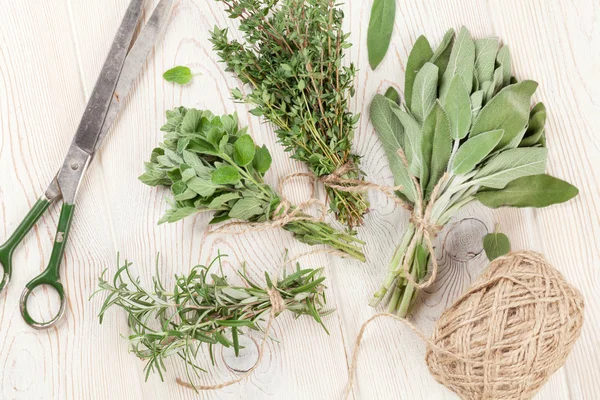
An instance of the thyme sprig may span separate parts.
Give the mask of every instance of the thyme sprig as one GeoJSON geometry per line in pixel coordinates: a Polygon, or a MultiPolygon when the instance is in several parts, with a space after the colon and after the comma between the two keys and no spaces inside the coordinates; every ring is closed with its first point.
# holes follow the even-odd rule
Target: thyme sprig
{"type": "MultiPolygon", "coordinates": [[[[240,21],[239,30],[243,33],[244,43],[228,39],[228,30],[215,27],[211,35],[211,40],[218,55],[227,65],[227,70],[235,73],[242,82],[250,86],[251,90],[246,96],[237,88],[232,91],[234,99],[256,105],[250,113],[263,117],[277,126],[276,132],[280,141],[295,159],[305,162],[317,177],[330,174],[346,165],[356,166],[342,178],[359,179],[361,174],[358,169],[359,157],[351,152],[353,135],[359,116],[348,112],[348,100],[354,93],[353,83],[356,71],[354,65],[342,66],[343,50],[350,47],[349,34],[342,32],[343,11],[330,0],[217,0],[225,5],[229,16],[240,21]]],[[[348,192],[327,188],[331,208],[341,222],[353,227],[362,224],[362,216],[369,207],[364,193],[348,192]]]]}
{"type": "Polygon", "coordinates": [[[238,338],[243,328],[263,332],[263,325],[268,319],[273,307],[268,290],[275,290],[281,297],[283,307],[297,316],[309,315],[327,331],[321,318],[332,311],[324,309],[326,298],[322,269],[303,269],[297,264],[296,271],[290,274],[284,272],[282,279],[273,280],[271,276],[265,272],[266,285],[260,285],[248,276],[244,266],[236,272],[245,286],[231,284],[223,271],[221,260],[225,255],[219,254],[208,266],[200,265],[193,268],[188,275],[175,276],[175,284],[172,291],[167,291],[160,279],[157,262],[156,275],[152,280],[152,289],[145,288],[137,277],[133,276],[130,270],[132,263],[125,261],[111,280],[105,279],[106,269],[99,279],[99,289],[92,295],[105,294],[106,298],[99,314],[101,324],[109,308],[118,307],[126,312],[131,333],[128,337],[132,352],[147,363],[144,368],[146,379],[155,371],[163,381],[167,368],[164,360],[175,355],[183,361],[188,380],[192,382],[192,376],[199,377],[199,372],[204,370],[197,361],[199,352],[203,344],[207,344],[211,361],[215,365],[214,345],[232,347],[238,356],[240,348],[238,338]],[[219,273],[210,273],[211,268],[218,263],[219,273]]]}

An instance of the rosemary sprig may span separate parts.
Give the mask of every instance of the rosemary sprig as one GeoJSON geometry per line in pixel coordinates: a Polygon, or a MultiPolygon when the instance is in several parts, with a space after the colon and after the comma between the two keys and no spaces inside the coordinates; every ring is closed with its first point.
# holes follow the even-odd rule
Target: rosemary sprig
{"type": "MultiPolygon", "coordinates": [[[[240,21],[239,30],[243,33],[244,43],[227,39],[228,29],[214,29],[211,40],[218,55],[227,65],[227,70],[235,73],[242,82],[250,86],[251,90],[245,97],[238,88],[232,91],[234,99],[256,105],[251,113],[264,118],[280,128],[275,132],[287,151],[292,152],[292,158],[305,162],[317,177],[328,175],[346,165],[355,166],[342,178],[355,179],[361,178],[358,168],[359,157],[351,152],[352,138],[359,116],[348,112],[348,100],[354,93],[353,83],[356,70],[352,63],[347,67],[342,66],[343,50],[349,47],[348,36],[342,29],[343,11],[330,0],[217,0],[225,5],[229,16],[240,21]]],[[[341,222],[353,227],[362,224],[362,216],[369,207],[364,193],[350,193],[328,188],[331,209],[341,222]]]]}
{"type": "Polygon", "coordinates": [[[188,275],[175,276],[176,283],[170,292],[165,289],[158,274],[158,261],[152,289],[146,289],[141,284],[139,278],[133,277],[130,270],[132,263],[126,261],[118,270],[111,281],[105,279],[106,269],[99,279],[99,289],[92,295],[105,294],[106,298],[99,314],[101,324],[109,308],[119,307],[126,312],[131,333],[128,337],[132,352],[147,363],[144,369],[147,380],[151,372],[157,372],[163,381],[166,368],[165,359],[175,355],[184,362],[188,379],[192,383],[192,376],[199,377],[199,371],[204,371],[197,362],[198,353],[203,344],[207,344],[212,364],[215,364],[213,347],[218,344],[227,347],[233,347],[236,355],[239,351],[238,335],[243,328],[261,331],[272,310],[271,297],[267,291],[275,290],[281,297],[284,308],[298,316],[309,315],[327,331],[321,318],[332,310],[324,310],[325,298],[322,269],[300,269],[299,263],[295,272],[291,274],[284,273],[282,278],[273,283],[271,275],[265,272],[266,288],[249,278],[244,267],[237,271],[245,286],[232,285],[223,273],[221,259],[226,256],[220,254],[207,266],[200,265],[193,268],[188,275]],[[219,267],[219,274],[208,272],[216,263],[219,267]]]}

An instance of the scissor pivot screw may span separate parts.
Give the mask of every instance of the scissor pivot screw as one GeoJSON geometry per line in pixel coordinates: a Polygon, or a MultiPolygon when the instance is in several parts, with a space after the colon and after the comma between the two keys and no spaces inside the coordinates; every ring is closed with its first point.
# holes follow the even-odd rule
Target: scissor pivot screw
{"type": "Polygon", "coordinates": [[[74,162],[71,166],[72,170],[77,170],[79,168],[79,164],[75,163],[74,162]]]}

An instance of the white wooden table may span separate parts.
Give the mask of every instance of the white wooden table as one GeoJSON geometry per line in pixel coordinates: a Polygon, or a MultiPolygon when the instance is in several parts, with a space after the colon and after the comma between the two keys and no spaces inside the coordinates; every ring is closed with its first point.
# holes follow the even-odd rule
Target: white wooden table
{"type": "MultiPolygon", "coordinates": [[[[158,251],[163,277],[187,271],[191,266],[209,261],[220,250],[230,255],[227,267],[236,267],[246,259],[251,275],[259,278],[264,270],[275,271],[283,260],[285,247],[294,255],[310,248],[293,240],[290,234],[276,230],[230,237],[205,234],[209,216],[200,216],[170,225],[155,225],[165,208],[165,190],[150,189],[137,180],[152,149],[160,140],[165,110],[181,105],[210,109],[216,113],[237,111],[258,144],[267,144],[275,158],[268,182],[305,168],[289,159],[275,140],[272,127],[247,113],[250,108],[232,102],[228,91],[239,83],[218,61],[207,38],[214,25],[234,27],[219,5],[211,0],[181,0],[176,5],[163,40],[156,47],[136,85],[134,91],[83,184],[62,269],[69,301],[64,322],[54,329],[38,332],[26,327],[18,311],[18,300],[22,286],[47,265],[58,215],[56,207],[37,226],[16,253],[13,279],[7,293],[0,297],[0,399],[193,399],[339,399],[347,382],[347,365],[360,324],[376,311],[366,304],[385,273],[388,260],[407,222],[407,214],[378,193],[369,194],[373,206],[359,235],[367,241],[367,264],[318,255],[303,258],[303,266],[327,268],[329,305],[338,311],[325,319],[330,336],[308,318],[296,320],[285,314],[275,321],[274,333],[281,343],[269,342],[263,362],[248,380],[220,391],[197,394],[174,383],[184,370],[172,362],[164,384],[156,375],[144,382],[143,363],[127,351],[127,326],[123,313],[115,309],[100,326],[97,317],[102,298],[88,300],[103,269],[115,272],[117,251],[134,262],[145,283],[149,283],[158,251]],[[182,64],[204,74],[184,88],[165,82],[161,76],[166,69],[182,64]]],[[[536,95],[548,108],[549,172],[577,185],[582,191],[575,201],[546,209],[491,211],[477,204],[465,210],[438,236],[437,254],[442,266],[437,286],[420,297],[413,318],[420,328],[430,333],[437,317],[477,275],[487,262],[481,247],[482,236],[498,222],[512,240],[513,248],[541,250],[582,292],[587,303],[583,333],[566,364],[540,392],[538,399],[598,399],[600,366],[600,133],[600,4],[597,0],[399,1],[395,30],[389,54],[376,72],[369,70],[365,43],[371,0],[346,0],[346,23],[354,45],[346,55],[360,69],[351,108],[364,115],[356,132],[355,151],[364,156],[362,166],[372,181],[392,183],[382,148],[367,117],[370,98],[391,84],[402,90],[405,63],[414,39],[424,33],[437,44],[448,27],[467,26],[475,36],[496,35],[511,48],[517,77],[534,79],[541,84],[536,95]]],[[[0,15],[0,239],[6,238],[51,180],[70,142],[128,0],[3,0],[0,15]]],[[[398,322],[381,320],[368,328],[360,357],[354,398],[448,399],[457,397],[432,379],[424,362],[424,343],[398,322]]],[[[199,383],[210,384],[236,377],[226,353],[199,383]]],[[[299,200],[311,195],[308,183],[299,182],[287,188],[289,197],[299,200]]],[[[49,293],[39,293],[41,305],[56,303],[49,293]]]]}

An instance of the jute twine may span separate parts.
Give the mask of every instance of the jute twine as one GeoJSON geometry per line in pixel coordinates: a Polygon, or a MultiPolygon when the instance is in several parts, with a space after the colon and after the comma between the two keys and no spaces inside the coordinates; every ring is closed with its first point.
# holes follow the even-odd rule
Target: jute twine
{"type": "Polygon", "coordinates": [[[355,379],[355,371],[363,335],[367,326],[376,319],[386,317],[401,321],[427,343],[426,362],[431,373],[437,381],[454,391],[463,399],[482,399],[507,400],[532,398],[553,373],[562,366],[580,334],[583,323],[584,301],[579,291],[568,283],[564,278],[541,254],[529,251],[519,251],[494,260],[461,297],[442,314],[435,327],[433,335],[429,338],[410,322],[392,314],[382,313],[372,316],[362,325],[355,343],[355,350],[349,369],[349,381],[344,397],[348,397],[355,379]]]}

